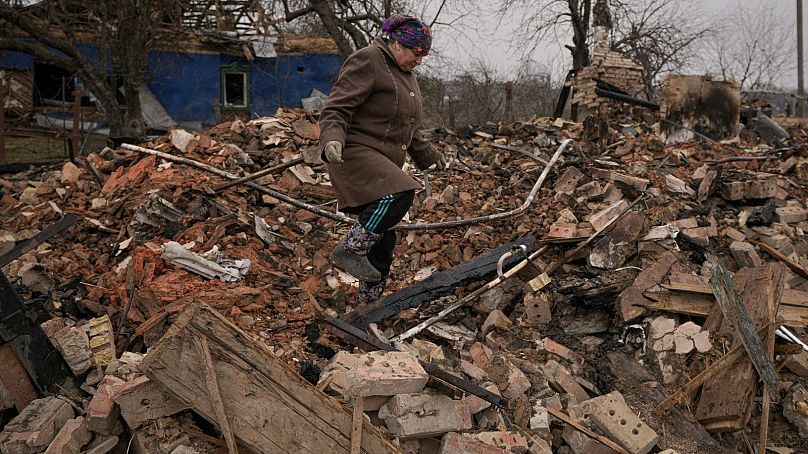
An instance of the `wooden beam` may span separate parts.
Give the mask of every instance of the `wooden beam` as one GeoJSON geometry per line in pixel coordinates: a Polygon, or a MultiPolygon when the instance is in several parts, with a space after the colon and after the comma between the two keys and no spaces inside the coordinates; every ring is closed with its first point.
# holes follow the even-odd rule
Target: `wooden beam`
{"type": "MultiPolygon", "coordinates": [[[[786,270],[784,264],[774,264],[770,267],[771,277],[768,283],[767,288],[768,297],[767,302],[768,315],[769,317],[768,331],[766,335],[766,344],[768,356],[772,360],[774,359],[775,339],[775,332],[777,328],[777,322],[776,318],[783,292],[785,281],[786,270]]],[[[759,434],[758,452],[765,453],[767,442],[771,400],[770,395],[764,384],[764,389],[761,416],[761,424],[759,434]]]]}
{"type": "MultiPolygon", "coordinates": [[[[205,367],[199,367],[207,361],[198,345],[204,338],[209,347],[211,360],[218,380],[221,399],[234,436],[240,444],[252,451],[264,453],[315,454],[328,453],[349,454],[351,447],[352,413],[337,401],[320,392],[283,361],[274,356],[266,345],[241,330],[215,310],[198,301],[185,311],[145,356],[140,366],[146,375],[174,395],[178,400],[192,407],[196,413],[213,423],[217,422],[217,411],[210,397],[208,374],[205,367]]],[[[369,422],[363,421],[362,454],[400,454],[399,450],[394,446],[369,422]]]]}
{"type": "Polygon", "coordinates": [[[678,402],[696,392],[697,389],[708,380],[713,377],[719,372],[733,364],[743,356],[743,351],[741,344],[732,349],[723,356],[694,377],[687,383],[663,401],[656,407],[656,411],[660,413],[666,412],[678,402]]]}
{"type": "Polygon", "coordinates": [[[352,420],[351,447],[350,454],[360,454],[361,449],[362,429],[362,425],[364,418],[363,410],[364,411],[363,396],[357,396],[354,401],[352,420]]]}
{"type": "Polygon", "coordinates": [[[760,242],[756,242],[756,245],[762,249],[766,252],[779,260],[787,266],[796,274],[808,280],[808,270],[799,264],[793,261],[776,249],[772,247],[767,244],[760,242]]]}
{"type": "Polygon", "coordinates": [[[741,339],[751,361],[762,380],[768,387],[770,393],[776,398],[777,376],[773,365],[767,354],[745,307],[740,300],[729,272],[724,263],[718,256],[708,252],[705,255],[712,268],[712,278],[710,282],[717,300],[720,305],[725,318],[730,322],[741,339]]]}
{"type": "Polygon", "coordinates": [[[199,338],[197,344],[204,359],[204,366],[206,371],[207,385],[209,395],[216,418],[216,422],[225,439],[229,454],[237,454],[238,451],[235,439],[227,415],[222,398],[219,386],[216,368],[215,368],[208,343],[207,338],[199,338]]]}

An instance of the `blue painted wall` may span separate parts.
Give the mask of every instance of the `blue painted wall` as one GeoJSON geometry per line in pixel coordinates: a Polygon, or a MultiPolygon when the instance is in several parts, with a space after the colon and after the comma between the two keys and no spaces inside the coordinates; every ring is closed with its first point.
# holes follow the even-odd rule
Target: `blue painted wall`
{"type": "MultiPolygon", "coordinates": [[[[221,67],[236,64],[249,70],[249,109],[251,118],[274,114],[278,107],[301,107],[300,98],[308,97],[315,88],[327,94],[336,78],[344,58],[337,54],[282,54],[275,58],[256,58],[251,62],[245,59],[229,55],[156,51],[149,56],[148,63],[150,79],[149,86],[163,106],[176,122],[201,123],[209,125],[217,123],[217,114],[220,110],[221,100],[221,67]]],[[[35,60],[28,55],[9,51],[0,51],[0,67],[18,69],[33,69],[35,60]]],[[[82,51],[97,63],[101,54],[96,46],[81,46],[82,51]]]]}

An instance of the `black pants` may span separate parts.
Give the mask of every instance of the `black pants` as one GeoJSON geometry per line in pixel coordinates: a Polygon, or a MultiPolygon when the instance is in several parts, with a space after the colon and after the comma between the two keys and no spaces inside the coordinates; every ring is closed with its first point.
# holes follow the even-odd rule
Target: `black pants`
{"type": "Polygon", "coordinates": [[[411,207],[414,199],[414,191],[410,190],[388,195],[380,199],[358,207],[346,207],[343,211],[352,214],[358,215],[358,221],[365,230],[381,235],[381,237],[368,253],[368,260],[382,274],[382,280],[386,279],[389,273],[392,262],[394,249],[397,243],[397,236],[395,231],[389,229],[398,223],[411,207]]]}

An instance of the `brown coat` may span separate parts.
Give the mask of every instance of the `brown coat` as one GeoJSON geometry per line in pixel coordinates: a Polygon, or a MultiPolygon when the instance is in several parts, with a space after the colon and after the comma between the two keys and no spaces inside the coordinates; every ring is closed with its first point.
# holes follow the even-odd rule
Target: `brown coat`
{"type": "Polygon", "coordinates": [[[400,69],[385,42],[377,37],[371,45],[357,51],[346,59],[320,117],[320,140],[321,150],[329,141],[336,140],[343,143],[343,164],[329,164],[327,168],[341,208],[360,206],[392,193],[421,188],[420,184],[401,170],[408,152],[418,169],[424,169],[437,162],[439,155],[423,137],[419,129],[422,116],[421,97],[415,74],[400,69]]]}

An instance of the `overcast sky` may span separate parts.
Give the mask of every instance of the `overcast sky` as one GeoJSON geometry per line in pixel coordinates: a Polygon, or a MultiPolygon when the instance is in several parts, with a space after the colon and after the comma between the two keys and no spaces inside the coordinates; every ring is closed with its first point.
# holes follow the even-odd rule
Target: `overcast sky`
{"type": "MultiPolygon", "coordinates": [[[[518,23],[518,18],[510,17],[501,21],[495,12],[499,2],[498,0],[477,0],[477,7],[472,7],[462,4],[473,0],[455,0],[454,6],[445,9],[439,20],[449,20],[464,15],[453,27],[436,25],[433,48],[454,63],[449,70],[457,70],[467,66],[475,60],[480,60],[495,68],[502,74],[509,74],[522,62],[522,49],[512,43],[514,29],[518,23]]],[[[796,42],[796,0],[713,0],[691,1],[687,5],[698,10],[688,9],[685,14],[692,13],[697,17],[715,20],[720,23],[726,13],[738,5],[749,8],[757,8],[764,3],[773,5],[781,16],[782,27],[791,28],[794,47],[796,42]]],[[[563,48],[563,44],[571,44],[571,34],[558,39],[554,38],[545,40],[531,57],[534,61],[549,68],[554,76],[562,78],[571,65],[569,51],[563,48]]],[[[796,87],[796,51],[793,65],[778,83],[783,86],[796,87]]],[[[430,21],[441,0],[424,0],[428,2],[421,13],[430,21]]],[[[446,72],[445,66],[441,65],[440,72],[446,72]]],[[[695,72],[704,68],[691,68],[695,72]]],[[[453,0],[447,0],[451,6],[453,0]]],[[[683,0],[671,0],[678,3],[683,0]]],[[[804,8],[808,8],[807,1],[804,8]]]]}

